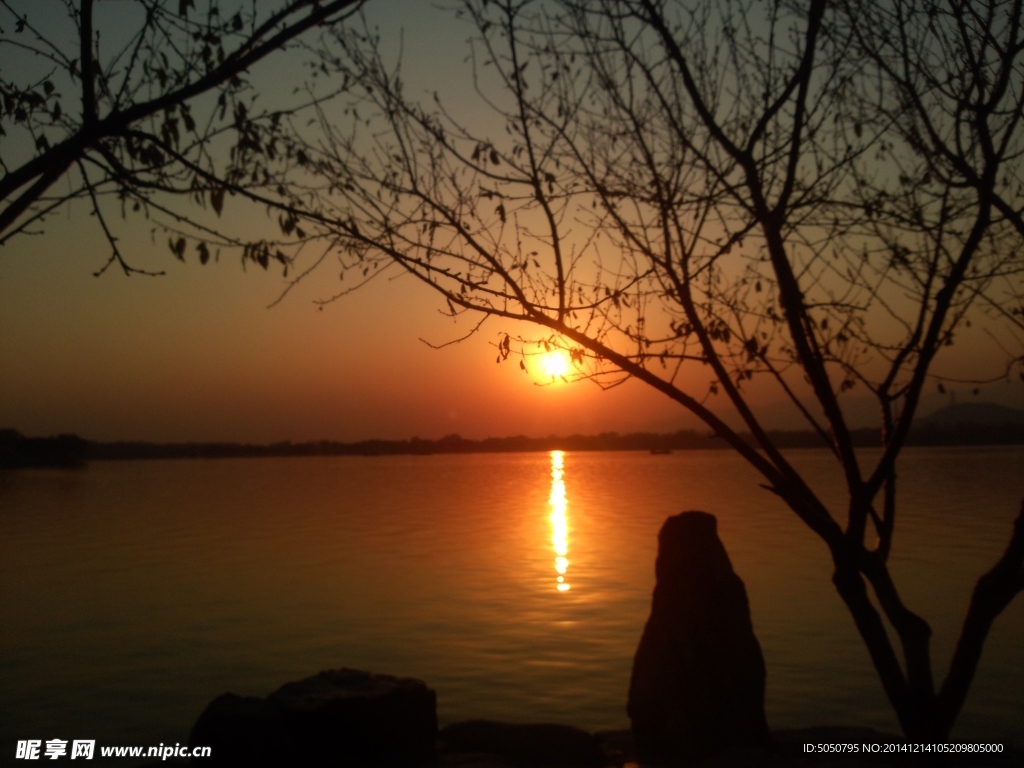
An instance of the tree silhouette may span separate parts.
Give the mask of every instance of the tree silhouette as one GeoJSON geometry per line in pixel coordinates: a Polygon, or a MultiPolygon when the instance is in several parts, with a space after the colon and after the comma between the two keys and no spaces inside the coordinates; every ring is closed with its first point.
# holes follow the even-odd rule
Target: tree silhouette
{"type": "Polygon", "coordinates": [[[197,10],[195,0],[140,0],[134,3],[108,3],[107,29],[95,27],[95,0],[64,0],[66,15],[62,19],[37,4],[0,0],[0,54],[5,59],[0,79],[0,161],[5,175],[0,180],[0,245],[20,233],[37,231],[46,216],[75,198],[87,198],[111,246],[112,254],[101,272],[115,262],[128,274],[140,272],[124,259],[100,201],[112,195],[125,215],[128,210],[161,217],[170,233],[169,248],[178,259],[185,259],[186,232],[203,236],[196,246],[201,263],[209,261],[211,244],[241,247],[245,256],[266,267],[272,258],[286,265],[284,254],[264,240],[251,242],[205,222],[174,201],[183,197],[221,214],[226,193],[255,195],[269,183],[264,161],[275,158],[277,147],[261,141],[262,126],[280,124],[309,104],[273,111],[257,111],[248,69],[270,55],[283,55],[312,30],[326,29],[348,17],[363,0],[291,0],[269,9],[230,0],[206,0],[197,10]],[[54,183],[67,176],[68,190],[53,193],[54,183]]]}
{"type": "Polygon", "coordinates": [[[439,94],[425,104],[407,96],[400,64],[387,63],[373,29],[346,27],[318,50],[328,72],[360,87],[349,92],[344,113],[317,105],[319,133],[302,148],[310,162],[299,169],[278,169],[288,207],[330,243],[320,261],[336,259],[361,282],[397,265],[442,295],[450,314],[505,319],[511,327],[498,343],[498,360],[517,359],[525,367],[537,345],[567,350],[577,373],[610,386],[629,376],[644,382],[687,408],[758,470],[768,488],[824,541],[834,564],[833,582],[852,616],[907,737],[920,741],[945,739],[963,703],[991,623],[1024,585],[1024,509],[1017,518],[1006,554],[977,582],[948,675],[940,685],[933,680],[929,624],[903,602],[888,566],[896,520],[897,461],[936,359],[971,321],[997,332],[1007,352],[1007,367],[970,376],[976,380],[1005,377],[1020,368],[1024,312],[1021,271],[1023,53],[1021,1],[864,3],[630,0],[579,1],[467,0],[457,10],[472,26],[476,111],[466,120],[439,94]],[[847,509],[830,509],[773,442],[751,392],[755,385],[781,392],[830,449],[843,470],[847,509]],[[851,389],[876,399],[883,429],[880,457],[870,463],[855,451],[849,418],[851,389]],[[521,321],[540,331],[523,335],[521,321]]]}

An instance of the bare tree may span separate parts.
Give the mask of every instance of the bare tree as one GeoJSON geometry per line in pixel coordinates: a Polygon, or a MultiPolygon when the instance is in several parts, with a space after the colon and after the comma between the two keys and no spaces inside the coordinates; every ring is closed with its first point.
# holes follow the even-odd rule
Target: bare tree
{"type": "Polygon", "coordinates": [[[321,31],[347,18],[363,0],[292,0],[267,6],[227,0],[174,0],[141,0],[131,3],[100,3],[118,14],[101,30],[94,21],[97,3],[93,0],[51,0],[47,3],[0,0],[0,137],[4,138],[0,155],[0,245],[17,234],[38,232],[47,215],[75,198],[87,199],[111,246],[112,254],[101,272],[115,262],[128,274],[139,271],[123,258],[102,199],[119,202],[122,215],[132,211],[160,217],[171,234],[170,249],[178,259],[185,259],[186,233],[197,236],[198,257],[204,265],[211,256],[210,245],[234,246],[265,268],[272,259],[288,265],[283,252],[265,240],[252,241],[205,222],[186,203],[209,205],[220,215],[226,193],[245,194],[266,202],[258,193],[272,184],[265,166],[283,149],[263,140],[264,131],[280,124],[316,98],[277,110],[257,110],[249,69],[270,55],[282,56],[312,31],[321,31]],[[68,177],[68,189],[54,193],[54,182],[68,177]]]}
{"type": "Polygon", "coordinates": [[[847,606],[908,738],[943,740],[958,715],[992,621],[1024,585],[1024,509],[1018,517],[1006,553],[976,586],[948,676],[939,687],[933,682],[929,624],[904,604],[888,566],[896,519],[896,466],[934,361],[972,319],[1001,324],[1008,365],[990,376],[1005,376],[1022,363],[1021,154],[1024,85],[1021,2],[726,2],[465,0],[456,11],[471,22],[477,111],[465,121],[437,95],[425,104],[407,96],[400,65],[386,62],[372,28],[340,30],[320,51],[325,68],[343,81],[359,84],[344,111],[318,107],[320,136],[302,147],[309,164],[279,171],[289,210],[334,244],[317,263],[336,260],[360,282],[396,266],[441,294],[451,314],[504,319],[512,327],[498,344],[498,357],[527,364],[535,344],[567,349],[580,376],[612,385],[628,376],[652,386],[697,416],[756,469],[770,489],[823,540],[834,563],[833,583],[847,606]],[[775,444],[749,394],[754,383],[781,392],[837,457],[848,493],[846,509],[830,509],[775,444]],[[855,449],[848,407],[852,389],[875,397],[881,415],[882,451],[869,466],[855,449]],[[539,335],[522,336],[519,321],[540,329],[539,335]]]}

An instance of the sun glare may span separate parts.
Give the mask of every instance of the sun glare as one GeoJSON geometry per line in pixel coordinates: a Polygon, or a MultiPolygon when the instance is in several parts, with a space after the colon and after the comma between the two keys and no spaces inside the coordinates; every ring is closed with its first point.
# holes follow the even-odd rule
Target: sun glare
{"type": "Polygon", "coordinates": [[[543,354],[540,359],[540,366],[544,377],[557,380],[569,374],[571,367],[568,356],[563,350],[553,350],[543,354]]]}

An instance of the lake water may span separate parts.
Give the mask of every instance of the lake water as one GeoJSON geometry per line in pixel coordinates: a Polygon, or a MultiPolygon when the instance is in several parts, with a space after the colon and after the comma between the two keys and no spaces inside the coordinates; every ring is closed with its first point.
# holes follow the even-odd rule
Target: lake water
{"type": "MultiPolygon", "coordinates": [[[[83,470],[0,473],[0,747],[5,761],[17,738],[88,738],[103,744],[145,745],[186,741],[191,724],[210,700],[226,690],[262,696],[285,682],[341,665],[421,678],[437,690],[441,724],[473,717],[573,723],[589,729],[628,728],[625,706],[631,660],[649,608],[658,530],[667,515],[698,508],[717,515],[721,537],[749,593],[755,628],[766,656],[768,721],[774,728],[839,723],[899,731],[862,645],[830,581],[826,548],[769,494],[742,460],[727,451],[690,451],[664,456],[641,453],[590,453],[301,458],[94,463],[83,470]]],[[[892,563],[907,602],[932,622],[937,675],[944,671],[973,582],[1002,552],[1024,491],[1023,448],[907,449],[901,463],[900,509],[892,563]]],[[[955,736],[1024,743],[1024,601],[1019,597],[996,622],[955,736]]],[[[825,451],[792,453],[825,497],[841,502],[832,460],[825,451]]]]}

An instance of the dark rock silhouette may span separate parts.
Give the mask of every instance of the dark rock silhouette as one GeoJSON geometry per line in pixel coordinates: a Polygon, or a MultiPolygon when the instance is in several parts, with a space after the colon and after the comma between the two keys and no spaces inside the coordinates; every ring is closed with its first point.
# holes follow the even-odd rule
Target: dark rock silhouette
{"type": "Polygon", "coordinates": [[[280,713],[266,699],[240,696],[232,693],[225,693],[211,702],[200,716],[190,732],[189,746],[211,746],[211,757],[206,759],[211,765],[248,765],[259,766],[270,765],[274,756],[280,753],[284,736],[280,713]]]}
{"type": "Polygon", "coordinates": [[[660,531],[652,609],[634,659],[628,706],[636,749],[641,761],[658,765],[685,765],[710,757],[733,747],[761,748],[771,745],[764,708],[765,666],[761,650],[753,631],[746,591],[717,535],[715,517],[704,512],[686,512],[668,519],[660,531]]]}
{"type": "Polygon", "coordinates": [[[211,746],[211,757],[201,759],[202,765],[273,766],[290,765],[313,766],[417,766],[434,759],[437,728],[435,692],[418,680],[344,669],[326,671],[298,682],[288,683],[264,699],[227,693],[214,700],[199,717],[190,734],[190,746],[211,746]]]}
{"type": "Polygon", "coordinates": [[[594,735],[575,727],[557,724],[514,724],[483,720],[473,720],[453,724],[441,730],[439,735],[445,755],[449,757],[459,754],[467,757],[489,755],[505,758],[519,765],[538,766],[557,766],[561,768],[602,768],[610,764],[609,758],[594,735]]]}

